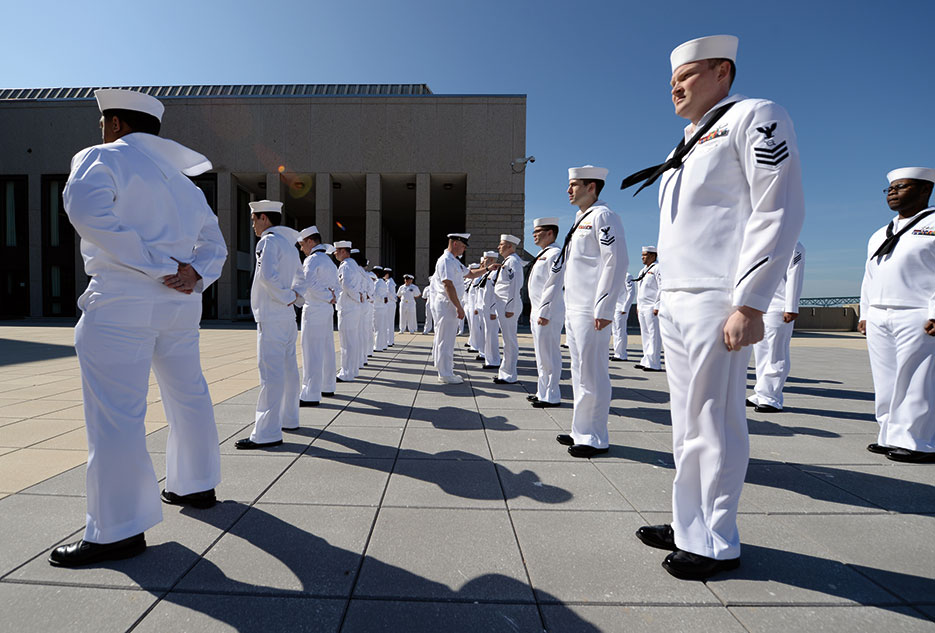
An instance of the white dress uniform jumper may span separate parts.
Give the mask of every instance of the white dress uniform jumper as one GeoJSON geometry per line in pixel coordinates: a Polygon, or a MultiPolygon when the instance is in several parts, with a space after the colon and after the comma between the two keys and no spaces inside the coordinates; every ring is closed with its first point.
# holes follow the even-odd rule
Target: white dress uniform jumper
{"type": "Polygon", "coordinates": [[[633,278],[628,272],[626,276],[624,289],[621,293],[616,306],[612,327],[613,353],[614,358],[620,360],[627,360],[627,321],[630,307],[634,299],[636,287],[633,278]]]}
{"type": "Polygon", "coordinates": [[[387,284],[381,279],[377,277],[373,278],[374,293],[373,291],[374,308],[373,329],[374,349],[377,351],[385,351],[389,343],[388,341],[386,327],[386,315],[392,309],[389,303],[387,284]]]}
{"type": "Polygon", "coordinates": [[[878,445],[931,453],[935,451],[935,336],[928,335],[923,328],[927,320],[935,318],[935,207],[930,207],[907,219],[898,218],[873,234],[868,243],[868,256],[862,285],[860,319],[866,320],[867,343],[874,383],[876,418],[880,426],[878,445]],[[891,233],[896,234],[922,214],[927,214],[902,234],[891,251],[884,255],[872,256],[891,233]]]}
{"type": "Polygon", "coordinates": [[[764,318],[764,338],[753,346],[757,378],[752,401],[761,406],[767,406],[783,409],[783,397],[782,392],[791,367],[790,354],[790,344],[795,322],[784,323],[783,313],[797,313],[803,285],[805,265],[804,261],[805,249],[801,243],[797,243],[785,275],[780,282],[764,318]]]}
{"type": "Polygon", "coordinates": [[[391,276],[389,279],[381,280],[384,284],[387,290],[387,298],[386,311],[384,315],[384,327],[387,343],[390,347],[395,344],[395,321],[397,297],[397,284],[391,276]]]}
{"type": "Polygon", "coordinates": [[[528,291],[531,304],[530,323],[538,374],[536,395],[539,401],[553,404],[561,401],[560,382],[562,368],[561,335],[565,314],[564,297],[561,291],[554,292],[549,300],[545,300],[544,296],[547,283],[561,250],[553,244],[542,249],[531,266],[528,282],[528,291]],[[538,318],[548,319],[548,324],[538,325],[538,318]]]}
{"type": "Polygon", "coordinates": [[[414,284],[400,286],[397,291],[397,296],[399,300],[399,333],[407,332],[412,333],[417,333],[416,310],[416,303],[415,299],[421,296],[419,288],[414,284]]]}
{"type": "Polygon", "coordinates": [[[498,321],[503,343],[503,356],[498,373],[498,378],[511,383],[518,381],[517,369],[518,355],[519,351],[517,329],[519,317],[523,309],[521,294],[524,280],[523,271],[523,264],[518,254],[514,252],[505,258],[501,266],[494,289],[497,301],[497,309],[498,321]],[[508,318],[507,313],[513,314],[508,318]]]}
{"type": "Polygon", "coordinates": [[[80,365],[88,446],[86,527],[83,540],[93,543],[112,543],[141,533],[162,521],[158,480],[146,448],[145,419],[150,368],[156,375],[170,431],[166,447],[166,491],[181,495],[213,489],[220,481],[220,455],[211,398],[201,369],[198,332],[203,290],[219,277],[226,257],[225,241],[203,194],[188,178],[212,168],[206,158],[172,141],[143,133],[130,133],[116,141],[84,149],[74,157],[63,194],[65,211],[81,239],[80,249],[90,283],[77,302],[82,315],[75,329],[75,347],[80,365]],[[177,272],[179,262],[189,263],[202,277],[190,296],[164,286],[161,279],[177,272]]]}
{"type": "Polygon", "coordinates": [[[637,308],[640,326],[643,355],[639,364],[647,368],[657,370],[661,369],[661,336],[659,326],[659,318],[654,312],[659,309],[660,281],[659,261],[643,267],[638,276],[634,281],[637,286],[637,308]]]}
{"type": "Polygon", "coordinates": [[[296,296],[293,285],[301,264],[295,244],[297,231],[288,227],[274,226],[264,231],[256,245],[256,262],[251,294],[251,306],[257,326],[257,349],[260,386],[255,418],[255,425],[249,439],[257,444],[282,441],[282,430],[299,428],[299,410],[300,380],[296,356],[297,331],[294,305],[296,296]]]}
{"type": "Polygon", "coordinates": [[[335,392],[335,379],[336,375],[334,337],[334,305],[331,301],[336,301],[339,285],[336,267],[323,246],[315,247],[303,262],[301,280],[296,288],[305,300],[301,317],[301,344],[303,360],[303,376],[300,397],[303,401],[320,402],[322,392],[331,393],[335,392]]]}
{"type": "Polygon", "coordinates": [[[364,311],[361,299],[363,294],[362,279],[357,263],[348,257],[339,263],[338,276],[341,292],[337,302],[337,307],[341,365],[337,374],[337,378],[343,381],[352,381],[358,376],[359,370],[361,338],[359,332],[361,318],[364,311]]]}

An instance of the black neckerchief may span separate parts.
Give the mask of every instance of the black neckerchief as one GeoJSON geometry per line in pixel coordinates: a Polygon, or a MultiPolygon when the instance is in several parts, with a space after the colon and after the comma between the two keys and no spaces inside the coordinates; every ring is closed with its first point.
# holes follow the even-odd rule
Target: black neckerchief
{"type": "Polygon", "coordinates": [[[645,276],[645,275],[649,273],[653,266],[655,266],[657,262],[655,260],[652,264],[648,265],[648,266],[645,271],[644,271],[633,281],[640,282],[645,276]]]}
{"type": "Polygon", "coordinates": [[[556,273],[560,272],[566,259],[566,252],[574,233],[577,229],[582,221],[593,211],[594,207],[592,206],[579,217],[566,235],[561,251],[552,267],[552,272],[556,273]]]}
{"type": "Polygon", "coordinates": [[[698,141],[737,101],[733,101],[720,107],[713,112],[711,118],[700,128],[696,132],[687,143],[684,139],[684,135],[675,149],[672,156],[663,163],[643,169],[623,179],[620,189],[625,189],[641,181],[645,181],[634,194],[634,197],[645,188],[651,185],[666,171],[670,169],[676,169],[682,166],[685,157],[698,141]]]}
{"type": "Polygon", "coordinates": [[[886,233],[886,238],[871,257],[871,259],[884,256],[891,253],[893,251],[901,236],[922,220],[935,212],[935,208],[931,208],[919,213],[910,220],[899,232],[894,234],[893,228],[895,220],[890,222],[887,226],[886,233]]]}

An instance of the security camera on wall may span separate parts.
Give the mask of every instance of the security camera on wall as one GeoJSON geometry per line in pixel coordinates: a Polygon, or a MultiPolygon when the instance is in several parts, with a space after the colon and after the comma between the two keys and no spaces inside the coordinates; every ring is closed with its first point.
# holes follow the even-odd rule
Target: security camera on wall
{"type": "Polygon", "coordinates": [[[526,157],[522,157],[513,159],[510,164],[512,169],[514,173],[520,173],[525,170],[526,163],[534,163],[536,159],[534,156],[530,156],[526,157]]]}

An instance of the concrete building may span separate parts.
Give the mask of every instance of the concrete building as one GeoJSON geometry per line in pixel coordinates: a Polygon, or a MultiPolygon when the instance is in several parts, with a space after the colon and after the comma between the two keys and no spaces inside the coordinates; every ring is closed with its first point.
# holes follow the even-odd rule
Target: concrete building
{"type": "MultiPolygon", "coordinates": [[[[400,284],[403,273],[412,272],[423,287],[452,230],[473,233],[467,261],[475,261],[483,250],[496,247],[500,233],[524,234],[524,174],[510,166],[513,159],[525,156],[525,95],[434,95],[425,84],[332,85],[281,85],[133,87],[160,98],[166,107],[161,133],[210,157],[215,169],[195,179],[218,216],[230,253],[223,275],[204,297],[204,318],[222,319],[250,318],[249,293],[254,256],[248,202],[265,198],[284,201],[285,223],[299,229],[315,223],[326,241],[349,238],[374,263],[391,266],[400,284]]],[[[86,285],[76,237],[62,208],[61,194],[74,152],[101,142],[93,88],[0,89],[0,279],[3,295],[0,317],[74,316],[76,298],[86,285]]]]}

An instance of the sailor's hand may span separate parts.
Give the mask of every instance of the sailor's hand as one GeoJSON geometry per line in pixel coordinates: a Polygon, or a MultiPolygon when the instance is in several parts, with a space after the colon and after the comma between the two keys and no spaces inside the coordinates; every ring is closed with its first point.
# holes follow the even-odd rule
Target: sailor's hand
{"type": "Polygon", "coordinates": [[[189,264],[183,263],[179,263],[177,273],[163,278],[164,285],[185,294],[192,294],[197,283],[201,279],[201,275],[189,264]]]}
{"type": "Polygon", "coordinates": [[[545,326],[549,324],[549,319],[543,317],[539,317],[537,320],[537,324],[541,326],[545,326]]]}
{"type": "MultiPolygon", "coordinates": [[[[858,324],[857,328],[860,333],[866,335],[866,320],[861,320],[858,324]]],[[[928,328],[926,325],[926,330],[928,333],[928,328]]],[[[931,323],[931,321],[928,322],[931,323]]]]}
{"type": "Polygon", "coordinates": [[[927,334],[931,336],[935,336],[935,319],[929,319],[924,326],[924,330],[927,334]]]}
{"type": "Polygon", "coordinates": [[[497,315],[495,314],[491,314],[490,316],[490,320],[495,321],[497,319],[497,315]]]}
{"type": "Polygon", "coordinates": [[[799,313],[785,312],[783,314],[783,323],[790,323],[794,321],[797,317],[799,313]]]}
{"type": "Polygon", "coordinates": [[[462,307],[458,305],[457,310],[457,317],[460,321],[460,319],[464,319],[465,315],[462,307]]]}
{"type": "Polygon", "coordinates": [[[511,318],[513,317],[515,313],[511,312],[506,312],[505,315],[506,318],[511,318]]]}
{"type": "Polygon", "coordinates": [[[608,319],[595,318],[595,330],[600,331],[612,323],[612,321],[608,319]]]}
{"type": "Polygon", "coordinates": [[[741,306],[730,315],[723,329],[723,340],[729,351],[739,351],[742,347],[753,344],[763,339],[764,335],[763,312],[746,306],[741,306]]]}

